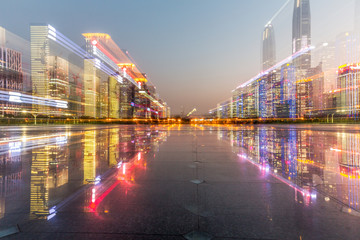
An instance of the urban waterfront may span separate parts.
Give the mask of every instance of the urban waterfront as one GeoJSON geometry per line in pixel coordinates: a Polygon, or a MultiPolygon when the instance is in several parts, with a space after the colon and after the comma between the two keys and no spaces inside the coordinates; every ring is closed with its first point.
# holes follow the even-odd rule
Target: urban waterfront
{"type": "Polygon", "coordinates": [[[267,239],[358,239],[360,231],[357,227],[360,221],[359,191],[360,185],[359,153],[360,137],[360,125],[186,125],[174,124],[170,125],[93,125],[25,126],[1,127],[1,182],[0,217],[1,233],[16,233],[4,239],[96,239],[100,238],[111,239],[267,239]]]}
{"type": "Polygon", "coordinates": [[[179,1],[151,0],[73,1],[18,0],[1,2],[0,32],[0,239],[229,239],[268,240],[349,239],[360,240],[360,85],[360,0],[256,0],[250,1],[228,0],[183,0],[179,1]]]}

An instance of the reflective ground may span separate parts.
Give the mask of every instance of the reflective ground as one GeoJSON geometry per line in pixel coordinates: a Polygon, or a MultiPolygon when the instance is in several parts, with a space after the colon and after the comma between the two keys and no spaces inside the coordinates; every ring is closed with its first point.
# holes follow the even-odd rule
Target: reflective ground
{"type": "Polygon", "coordinates": [[[0,127],[0,235],[8,239],[205,239],[360,239],[360,125],[260,125],[228,126],[174,125],[170,126],[130,125],[100,125],[96,126],[54,126],[0,127]]]}

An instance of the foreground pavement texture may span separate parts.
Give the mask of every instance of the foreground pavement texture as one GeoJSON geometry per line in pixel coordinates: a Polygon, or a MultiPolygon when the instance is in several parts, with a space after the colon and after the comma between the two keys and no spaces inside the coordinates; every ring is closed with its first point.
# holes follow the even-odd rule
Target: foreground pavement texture
{"type": "Polygon", "coordinates": [[[360,126],[308,126],[304,125],[212,126],[183,125],[159,126],[141,125],[121,126],[104,126],[13,127],[0,129],[2,162],[0,211],[1,236],[5,239],[231,239],[360,239],[359,189],[360,185],[360,126]]]}

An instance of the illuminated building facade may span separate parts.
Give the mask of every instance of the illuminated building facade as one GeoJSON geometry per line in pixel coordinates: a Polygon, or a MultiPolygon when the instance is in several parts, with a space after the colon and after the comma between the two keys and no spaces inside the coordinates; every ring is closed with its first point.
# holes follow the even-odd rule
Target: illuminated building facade
{"type": "Polygon", "coordinates": [[[231,116],[218,107],[216,109],[222,113],[218,114],[218,118],[276,118],[294,118],[301,117],[300,112],[304,115],[312,104],[308,103],[311,100],[309,96],[311,93],[309,85],[304,83],[312,81],[312,79],[297,79],[296,68],[293,64],[298,57],[306,53],[313,48],[310,46],[299,51],[273,66],[266,71],[260,73],[251,79],[237,87],[233,92],[231,108],[235,108],[228,112],[237,114],[231,116]]]}
{"type": "MultiPolygon", "coordinates": [[[[311,67],[311,51],[307,51],[299,56],[292,62],[295,67],[296,81],[296,94],[297,116],[298,118],[302,118],[312,111],[312,80],[309,71],[311,67]]],[[[310,4],[309,0],[294,0],[294,4],[292,26],[292,52],[293,54],[311,45],[311,25],[310,4]]]]}
{"type": "Polygon", "coordinates": [[[87,58],[86,52],[50,25],[33,25],[30,27],[31,41],[31,64],[32,90],[33,96],[48,99],[55,104],[33,104],[33,108],[38,114],[51,115],[70,115],[78,117],[84,115],[84,107],[83,103],[84,95],[83,89],[84,59],[87,58]]]}
{"type": "Polygon", "coordinates": [[[0,28],[0,99],[0,107],[1,109],[0,116],[15,116],[19,115],[23,107],[20,99],[18,93],[29,93],[31,87],[30,70],[30,61],[29,42],[1,27],[0,28]]]}
{"type": "Polygon", "coordinates": [[[120,100],[119,104],[120,114],[120,118],[124,119],[131,118],[134,116],[135,102],[135,86],[127,81],[121,84],[120,85],[120,100]]]}
{"type": "Polygon", "coordinates": [[[236,103],[236,105],[240,105],[241,107],[240,113],[243,118],[256,118],[258,115],[259,110],[258,105],[259,98],[258,97],[259,93],[257,84],[256,83],[252,83],[245,87],[240,89],[239,91],[240,97],[238,98],[240,102],[241,103],[236,103]]]}
{"type": "Polygon", "coordinates": [[[232,104],[230,100],[228,100],[226,101],[221,103],[220,105],[219,112],[220,118],[226,118],[226,116],[231,116],[231,104],[232,104]]]}
{"type": "Polygon", "coordinates": [[[359,77],[359,66],[360,52],[359,54],[360,47],[359,34],[354,32],[346,32],[338,35],[336,39],[336,58],[338,66],[337,71],[337,84],[336,89],[330,91],[330,94],[333,94],[336,101],[337,114],[349,117],[350,118],[358,119],[359,117],[360,104],[359,99],[359,86],[360,82],[359,77]]]}
{"type": "Polygon", "coordinates": [[[160,99],[153,85],[148,83],[146,75],[142,73],[127,52],[122,51],[107,33],[84,33],[85,45],[84,49],[77,45],[50,25],[32,25],[31,30],[31,55],[32,95],[33,112],[45,115],[96,118],[111,118],[115,119],[124,118],[159,118],[165,117],[168,108],[165,102],[160,99]]]}
{"type": "Polygon", "coordinates": [[[296,81],[296,97],[297,115],[299,118],[303,118],[306,114],[306,113],[311,111],[312,109],[312,101],[311,97],[312,87],[312,79],[310,78],[303,78],[305,79],[300,79],[296,81]]]}
{"type": "Polygon", "coordinates": [[[338,88],[336,91],[338,97],[337,100],[337,108],[342,112],[350,117],[359,118],[360,102],[359,100],[360,96],[360,92],[359,88],[360,84],[360,64],[346,64],[339,67],[338,72],[338,88]]]}
{"type": "Polygon", "coordinates": [[[309,73],[311,81],[311,91],[309,91],[309,97],[311,106],[311,110],[306,114],[311,115],[316,115],[320,116],[323,114],[324,106],[324,95],[323,95],[325,87],[324,88],[325,80],[325,76],[322,63],[320,62],[321,63],[317,66],[309,70],[309,73]]]}
{"type": "Polygon", "coordinates": [[[103,118],[120,118],[120,95],[121,85],[124,81],[133,80],[131,79],[125,79],[119,72],[119,68],[114,57],[107,46],[110,44],[116,46],[116,45],[108,34],[96,33],[84,33],[86,44],[86,50],[88,54],[94,56],[95,66],[90,64],[85,69],[85,105],[87,106],[85,115],[90,117],[103,118]],[[95,67],[100,65],[100,68],[95,67]]]}
{"type": "MultiPolygon", "coordinates": [[[[110,99],[108,103],[102,101],[99,105],[107,107],[112,110],[108,117],[123,118],[158,118],[163,116],[162,112],[165,112],[167,108],[166,104],[160,104],[161,100],[156,93],[155,86],[149,83],[147,77],[134,62],[127,51],[122,50],[111,38],[108,34],[102,33],[83,33],[86,43],[86,51],[94,56],[105,66],[114,72],[109,81],[100,81],[100,94],[104,94],[99,99],[110,99]],[[108,95],[104,95],[107,91],[108,95]]],[[[89,83],[89,90],[93,84],[92,81],[97,77],[93,77],[94,71],[85,72],[89,83]]],[[[97,95],[93,92],[88,96],[92,96],[97,95]]]]}

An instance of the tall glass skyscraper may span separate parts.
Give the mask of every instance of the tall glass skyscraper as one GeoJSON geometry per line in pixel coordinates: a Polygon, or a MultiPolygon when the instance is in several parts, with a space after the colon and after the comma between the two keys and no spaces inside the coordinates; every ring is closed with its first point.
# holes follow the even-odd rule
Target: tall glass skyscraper
{"type": "MultiPolygon", "coordinates": [[[[294,6],[292,28],[292,52],[294,53],[310,45],[311,45],[311,22],[310,5],[309,0],[294,0],[294,6]]],[[[308,69],[311,65],[311,54],[309,51],[296,59],[295,64],[298,68],[303,69],[308,69]]]]}
{"type": "Polygon", "coordinates": [[[275,49],[275,41],[274,30],[272,24],[268,23],[265,27],[264,32],[263,30],[262,43],[263,43],[262,50],[262,70],[264,71],[269,68],[276,64],[275,49]]]}

